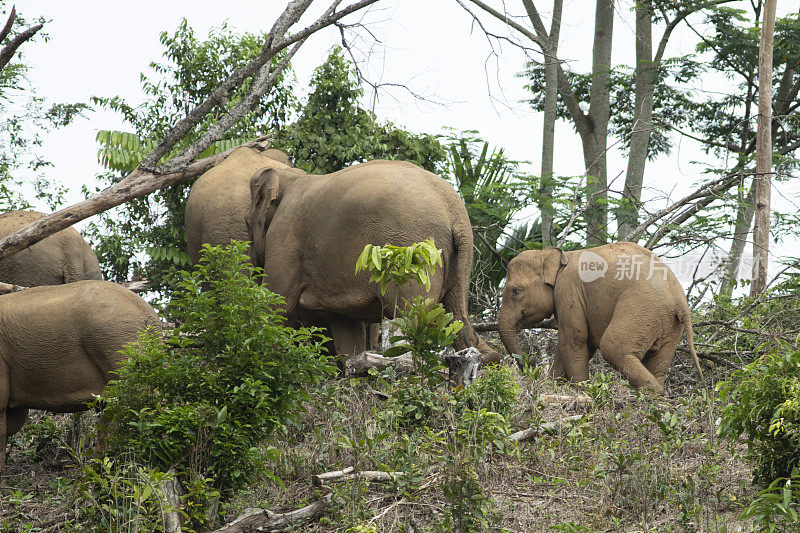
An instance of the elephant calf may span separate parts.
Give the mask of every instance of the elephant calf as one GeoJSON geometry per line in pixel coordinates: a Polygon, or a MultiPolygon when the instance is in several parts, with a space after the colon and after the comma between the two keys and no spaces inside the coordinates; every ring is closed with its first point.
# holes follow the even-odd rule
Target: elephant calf
{"type": "Polygon", "coordinates": [[[686,331],[689,349],[702,379],[702,373],[694,346],[691,313],[683,289],[669,268],[651,251],[631,242],[620,242],[586,250],[564,252],[558,248],[522,252],[510,262],[498,320],[501,339],[509,353],[520,353],[517,332],[555,314],[558,324],[558,347],[551,371],[554,377],[566,377],[575,383],[589,379],[588,361],[598,348],[609,363],[617,369],[637,388],[644,387],[662,394],[666,376],[682,334],[686,331]]]}
{"type": "Polygon", "coordinates": [[[110,373],[124,357],[119,350],[129,342],[134,341],[148,325],[161,329],[159,318],[149,304],[132,292],[116,284],[102,281],[82,281],[64,285],[44,286],[0,296],[0,473],[4,469],[7,436],[15,434],[27,419],[28,409],[39,409],[55,412],[73,412],[84,410],[94,395],[100,394],[110,378],[110,373]]]}

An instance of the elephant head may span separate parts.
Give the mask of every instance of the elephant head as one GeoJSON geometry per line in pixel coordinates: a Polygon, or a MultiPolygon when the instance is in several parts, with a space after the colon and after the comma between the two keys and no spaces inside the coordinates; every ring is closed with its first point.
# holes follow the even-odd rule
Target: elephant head
{"type": "Polygon", "coordinates": [[[302,171],[291,169],[279,169],[267,167],[255,172],[250,181],[251,207],[246,222],[249,233],[252,239],[251,258],[254,265],[263,267],[266,233],[284,194],[289,186],[302,175],[306,175],[302,171]]]}
{"type": "Polygon", "coordinates": [[[567,263],[567,258],[560,248],[551,247],[547,249],[523,251],[508,264],[506,283],[502,295],[502,305],[498,318],[498,329],[502,341],[508,353],[521,353],[517,337],[518,331],[523,328],[530,327],[552,315],[555,311],[554,290],[558,274],[567,263]]]}

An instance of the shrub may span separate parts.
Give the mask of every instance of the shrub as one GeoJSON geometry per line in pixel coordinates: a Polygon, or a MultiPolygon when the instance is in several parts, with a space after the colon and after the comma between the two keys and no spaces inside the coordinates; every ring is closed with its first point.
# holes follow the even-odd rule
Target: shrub
{"type": "Polygon", "coordinates": [[[324,354],[323,343],[326,339],[313,329],[286,327],[280,311],[285,301],[258,283],[259,270],[249,264],[246,254],[247,243],[233,241],[227,249],[204,245],[204,255],[194,273],[184,273],[170,305],[171,314],[180,325],[163,338],[151,331],[126,348],[127,361],[104,393],[106,419],[110,452],[118,454],[128,451],[151,467],[164,471],[175,468],[185,486],[203,478],[212,479],[212,488],[227,496],[260,474],[269,474],[265,467],[276,451],[261,444],[273,431],[294,419],[307,395],[306,387],[315,383],[334,368],[324,354]]]}
{"type": "Polygon", "coordinates": [[[800,468],[800,349],[781,344],[735,373],[729,380],[718,385],[720,396],[727,404],[722,411],[722,423],[719,432],[724,436],[735,438],[744,435],[748,449],[748,456],[755,462],[754,483],[765,488],[778,478],[789,478],[794,470],[800,468]]]}
{"type": "Polygon", "coordinates": [[[494,365],[487,368],[484,374],[472,384],[461,391],[458,397],[458,401],[469,409],[476,410],[483,409],[497,413],[508,419],[517,403],[519,391],[519,386],[511,369],[501,365],[494,365]]]}

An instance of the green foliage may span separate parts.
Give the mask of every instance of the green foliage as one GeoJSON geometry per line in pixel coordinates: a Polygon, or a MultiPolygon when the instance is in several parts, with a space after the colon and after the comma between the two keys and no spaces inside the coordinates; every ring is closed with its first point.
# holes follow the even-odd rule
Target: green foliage
{"type": "Polygon", "coordinates": [[[410,351],[418,369],[427,378],[436,380],[437,372],[442,367],[438,354],[445,348],[451,345],[457,339],[458,333],[463,328],[463,323],[458,320],[453,320],[453,314],[446,312],[443,306],[432,299],[419,296],[410,302],[407,302],[399,317],[393,320],[393,324],[400,328],[402,334],[391,338],[389,342],[402,344],[396,344],[385,352],[385,356],[390,357],[396,356],[410,351]]]}
{"type": "MultiPolygon", "coordinates": [[[[392,337],[391,343],[406,342],[391,347],[385,352],[385,356],[392,357],[411,352],[417,368],[425,378],[439,382],[437,370],[442,367],[437,353],[454,343],[463,325],[459,320],[453,320],[453,314],[445,311],[444,307],[431,298],[418,297],[407,303],[393,323],[401,329],[402,335],[392,337]]],[[[389,283],[394,283],[398,288],[414,280],[426,290],[430,290],[430,276],[436,264],[442,267],[441,250],[437,249],[432,238],[422,242],[413,244],[407,247],[366,245],[356,263],[356,273],[362,270],[371,271],[370,282],[381,284],[381,293],[385,294],[389,283]]]]}
{"type": "Polygon", "coordinates": [[[380,123],[374,113],[363,108],[360,103],[364,93],[359,77],[352,63],[345,57],[342,49],[336,46],[331,49],[325,62],[314,71],[310,84],[310,93],[296,120],[277,132],[274,145],[292,156],[297,166],[311,173],[319,174],[335,172],[351,164],[374,159],[393,159],[409,161],[435,173],[440,168],[445,158],[444,149],[434,135],[414,134],[389,123],[380,123]]]}
{"type": "MultiPolygon", "coordinates": [[[[68,125],[88,108],[84,103],[50,103],[38,95],[28,78],[29,65],[25,63],[25,51],[48,39],[44,28],[19,48],[9,62],[0,72],[0,212],[18,209],[30,209],[34,199],[54,210],[64,202],[65,188],[54,181],[47,179],[43,173],[53,165],[40,150],[46,133],[68,125]]],[[[5,46],[22,31],[37,23],[47,24],[47,19],[40,17],[34,20],[26,19],[19,11],[17,17],[5,40],[0,46],[5,46]]],[[[8,18],[13,3],[2,0],[0,4],[0,18],[4,23],[8,18]]]]}
{"type": "Polygon", "coordinates": [[[756,497],[741,514],[740,518],[744,519],[753,518],[754,529],[771,533],[776,532],[786,532],[795,531],[800,520],[800,475],[794,475],[790,478],[779,478],[775,480],[767,487],[760,491],[756,497]]]}
{"type": "Polygon", "coordinates": [[[453,531],[468,533],[485,531],[496,525],[501,517],[494,510],[494,504],[490,497],[485,495],[481,481],[477,476],[472,458],[467,456],[457,455],[448,458],[442,490],[448,505],[445,511],[444,519],[437,529],[441,531],[453,531]]]}
{"type": "Polygon", "coordinates": [[[385,295],[390,282],[400,287],[414,280],[426,290],[430,290],[430,276],[435,269],[435,265],[442,267],[441,250],[436,248],[432,237],[425,241],[405,247],[389,245],[381,246],[367,244],[357,260],[355,270],[356,274],[362,270],[366,270],[371,273],[369,282],[380,283],[381,294],[385,295]]]}
{"type": "MultiPolygon", "coordinates": [[[[248,63],[260,53],[265,36],[247,33],[237,35],[224,24],[211,30],[206,40],[198,39],[185,18],[173,34],[161,32],[164,62],[150,62],[150,74],[140,75],[142,89],[148,99],[136,106],[119,97],[94,97],[92,102],[102,108],[119,113],[129,131],[100,131],[97,135],[99,161],[109,172],[101,178],[110,186],[135,168],[177,121],[202,102],[236,69],[248,63]]],[[[184,226],[184,205],[193,181],[179,183],[101,215],[99,222],[91,224],[87,231],[107,279],[120,281],[138,274],[150,279],[152,289],[163,293],[177,282],[177,270],[189,265],[184,226]]],[[[221,152],[281,127],[287,122],[296,104],[291,85],[292,77],[284,72],[270,90],[252,110],[203,153],[203,157],[221,152]]],[[[200,137],[231,107],[237,104],[249,88],[249,79],[223,101],[215,103],[197,127],[181,140],[163,160],[170,159],[200,137]]],[[[282,59],[276,56],[273,65],[282,59]]]]}
{"type": "Polygon", "coordinates": [[[767,486],[779,478],[789,478],[794,470],[800,468],[800,348],[783,344],[778,344],[744,368],[733,373],[729,380],[717,385],[721,398],[726,404],[722,411],[721,435],[734,439],[744,436],[747,445],[748,455],[755,465],[754,482],[761,486],[767,486]]]}
{"type": "Polygon", "coordinates": [[[462,389],[458,396],[458,402],[470,409],[476,410],[483,409],[500,414],[508,419],[516,406],[520,389],[512,369],[502,365],[493,365],[486,368],[484,373],[470,385],[462,389]]]}
{"type": "Polygon", "coordinates": [[[162,497],[160,485],[171,476],[164,473],[147,469],[124,457],[115,460],[105,457],[100,459],[92,459],[81,469],[79,478],[74,487],[76,494],[76,508],[81,510],[77,518],[83,531],[95,532],[118,531],[147,531],[158,532],[163,531],[163,514],[162,497]]]}
{"type": "Polygon", "coordinates": [[[276,451],[260,444],[276,429],[295,419],[308,395],[306,388],[334,370],[324,353],[324,338],[314,329],[293,329],[285,326],[281,311],[284,300],[259,284],[260,272],[247,261],[247,243],[234,242],[227,249],[204,246],[204,256],[194,273],[182,273],[178,291],[170,304],[171,314],[180,325],[163,339],[151,330],[125,349],[128,358],[119,372],[119,378],[107,387],[104,397],[111,453],[120,454],[132,451],[137,459],[162,472],[175,467],[183,480],[212,479],[212,487],[226,496],[266,471],[266,464],[275,458],[276,451]]]}

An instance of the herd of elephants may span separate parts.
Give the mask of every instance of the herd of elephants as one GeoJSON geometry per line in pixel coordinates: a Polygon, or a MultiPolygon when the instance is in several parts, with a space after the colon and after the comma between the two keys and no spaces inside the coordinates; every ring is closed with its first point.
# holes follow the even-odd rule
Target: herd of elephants
{"type": "MultiPolygon", "coordinates": [[[[466,207],[453,187],[442,178],[408,162],[379,160],[358,164],[328,175],[311,175],[293,167],[285,153],[272,149],[261,152],[242,147],[200,177],[192,187],[185,208],[186,235],[190,259],[196,264],[203,244],[226,245],[233,239],[252,242],[251,261],[264,270],[263,284],[284,298],[287,323],[327,327],[339,357],[365,350],[368,326],[392,314],[394,304],[423,293],[418,286],[390,287],[384,296],[365,271],[355,275],[355,262],[366,244],[406,246],[432,237],[442,256],[443,268],[435,270],[428,293],[464,324],[454,348],[477,347],[485,363],[499,362],[501,355],[476,334],[467,316],[467,300],[473,256],[473,235],[466,207]]],[[[69,227],[0,262],[0,281],[30,288],[0,296],[0,473],[4,468],[7,437],[17,432],[28,417],[28,408],[67,413],[84,409],[94,395],[100,394],[122,356],[119,350],[148,326],[162,328],[158,316],[145,300],[118,284],[103,281],[97,258],[77,231],[69,227]]],[[[558,344],[551,368],[552,375],[577,382],[589,379],[588,362],[596,350],[634,385],[663,394],[665,378],[684,330],[696,367],[700,370],[692,339],[691,313],[683,290],[673,274],[650,250],[622,241],[588,250],[563,251],[558,248],[524,251],[510,262],[498,319],[500,337],[508,353],[520,353],[517,332],[555,314],[558,324],[558,344]]],[[[15,211],[0,215],[0,239],[19,230],[44,215],[35,212],[15,211]]]]}

